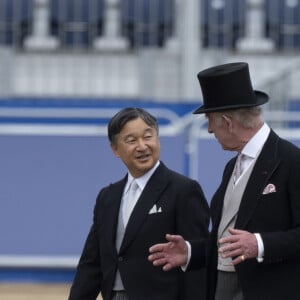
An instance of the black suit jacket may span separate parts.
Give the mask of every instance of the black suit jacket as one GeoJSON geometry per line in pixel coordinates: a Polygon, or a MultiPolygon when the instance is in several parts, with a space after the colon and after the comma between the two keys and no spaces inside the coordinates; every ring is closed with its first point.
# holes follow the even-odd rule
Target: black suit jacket
{"type": "Polygon", "coordinates": [[[97,199],[94,211],[94,221],[86,241],[83,252],[78,265],[77,270],[70,294],[69,300],[90,300],[95,299],[100,291],[104,300],[110,300],[116,272],[118,267],[123,283],[130,300],[182,300],[201,299],[201,294],[204,290],[205,284],[200,277],[201,273],[190,274],[182,272],[180,268],[165,272],[148,261],[149,249],[153,244],[164,242],[166,233],[179,234],[188,239],[201,238],[203,242],[202,253],[202,267],[205,262],[205,245],[208,234],[209,217],[208,206],[200,185],[195,181],[170,170],[161,162],[160,165],[148,181],[130,217],[119,253],[116,250],[115,241],[119,210],[123,191],[127,180],[127,176],[120,181],[112,184],[102,189],[97,199]],[[161,208],[162,212],[153,214],[148,213],[155,204],[161,208]]]}
{"type": "MultiPolygon", "coordinates": [[[[260,263],[255,259],[248,260],[236,266],[236,271],[246,300],[292,300],[300,298],[299,290],[300,276],[300,150],[294,145],[278,137],[272,130],[257,160],[244,192],[236,221],[235,228],[244,230],[254,233],[260,233],[264,244],[264,261],[260,263]],[[275,186],[277,192],[263,194],[264,188],[270,183],[275,186]]],[[[234,167],[236,157],[226,165],[221,184],[213,197],[211,204],[212,230],[208,254],[209,258],[208,273],[209,278],[208,299],[213,300],[215,291],[217,274],[217,230],[220,222],[225,192],[234,167]]]]}

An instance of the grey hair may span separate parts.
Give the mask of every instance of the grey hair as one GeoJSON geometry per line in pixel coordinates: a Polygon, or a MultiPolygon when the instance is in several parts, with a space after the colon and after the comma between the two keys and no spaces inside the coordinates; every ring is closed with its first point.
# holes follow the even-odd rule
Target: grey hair
{"type": "Polygon", "coordinates": [[[263,122],[262,110],[261,106],[256,106],[254,107],[237,109],[230,112],[231,116],[241,123],[243,127],[248,128],[255,128],[260,124],[263,122]]]}
{"type": "Polygon", "coordinates": [[[262,110],[261,106],[254,106],[256,107],[242,108],[236,109],[223,111],[221,112],[217,112],[218,118],[220,120],[221,120],[222,115],[228,116],[238,121],[244,128],[248,128],[248,129],[252,128],[256,128],[257,126],[263,122],[262,110]]]}

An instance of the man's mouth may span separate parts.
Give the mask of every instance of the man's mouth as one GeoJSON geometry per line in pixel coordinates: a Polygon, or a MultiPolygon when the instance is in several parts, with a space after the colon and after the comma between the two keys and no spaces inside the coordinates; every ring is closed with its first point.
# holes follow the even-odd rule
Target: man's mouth
{"type": "Polygon", "coordinates": [[[147,160],[150,156],[150,154],[143,154],[145,155],[141,155],[135,158],[137,158],[137,160],[142,161],[147,160]]]}

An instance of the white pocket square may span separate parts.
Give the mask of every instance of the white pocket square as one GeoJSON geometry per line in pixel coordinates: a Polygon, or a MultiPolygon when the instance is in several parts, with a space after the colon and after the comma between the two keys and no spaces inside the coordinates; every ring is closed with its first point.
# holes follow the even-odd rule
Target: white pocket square
{"type": "Polygon", "coordinates": [[[274,184],[271,183],[267,185],[264,189],[262,194],[268,194],[276,192],[276,188],[274,184]]]}
{"type": "Polygon", "coordinates": [[[162,212],[162,208],[160,206],[159,209],[156,205],[156,204],[150,209],[149,214],[160,213],[162,212]]]}

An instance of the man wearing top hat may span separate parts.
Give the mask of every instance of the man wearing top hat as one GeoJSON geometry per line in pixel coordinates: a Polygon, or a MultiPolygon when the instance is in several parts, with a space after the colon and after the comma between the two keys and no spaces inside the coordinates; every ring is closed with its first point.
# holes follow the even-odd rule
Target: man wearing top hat
{"type": "MultiPolygon", "coordinates": [[[[278,136],[263,120],[261,105],[268,101],[268,97],[265,93],[253,90],[247,63],[231,63],[210,68],[199,73],[198,78],[203,96],[203,105],[195,110],[195,114],[205,114],[208,120],[208,132],[213,133],[224,150],[237,151],[237,156],[231,159],[225,167],[221,183],[214,195],[211,202],[212,227],[209,244],[207,248],[208,290],[207,299],[212,300],[289,300],[300,299],[299,285],[300,277],[300,150],[294,145],[278,136]]],[[[196,241],[184,241],[181,236],[167,235],[168,243],[155,245],[150,248],[149,260],[156,266],[163,266],[165,272],[178,265],[194,270],[204,258],[199,255],[202,245],[196,241]]]]}

